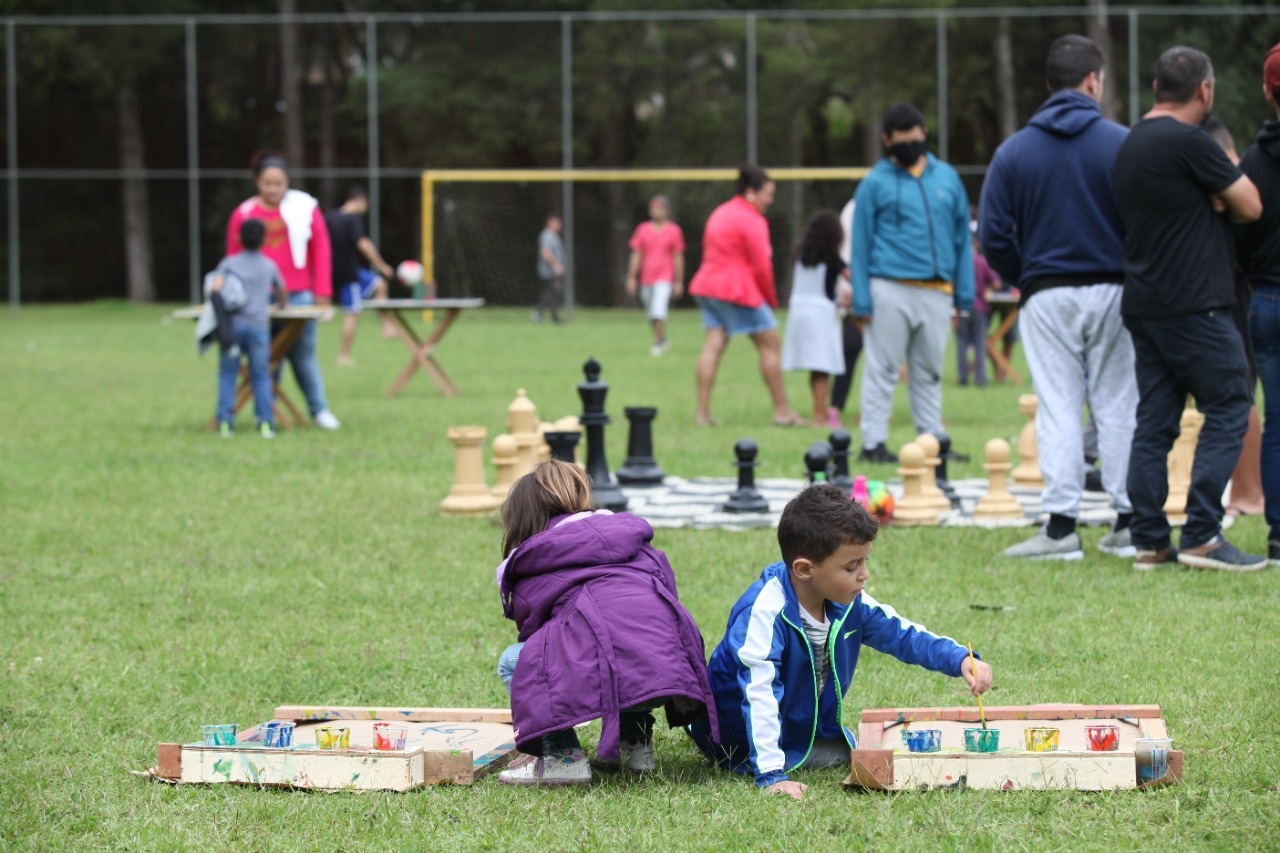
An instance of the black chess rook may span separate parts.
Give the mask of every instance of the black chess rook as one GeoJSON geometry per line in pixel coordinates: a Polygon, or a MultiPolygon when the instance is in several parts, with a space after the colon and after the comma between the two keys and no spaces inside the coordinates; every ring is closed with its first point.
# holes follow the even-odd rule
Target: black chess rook
{"type": "Polygon", "coordinates": [[[734,449],[738,471],[738,487],[730,496],[728,500],[722,507],[723,511],[729,513],[765,513],[769,511],[769,503],[756,488],[754,470],[757,464],[758,446],[753,440],[744,438],[736,443],[734,449]]]}
{"type": "Polygon", "coordinates": [[[579,420],[586,433],[587,456],[586,469],[590,479],[595,507],[618,512],[627,508],[627,499],[610,474],[607,462],[603,428],[611,422],[605,410],[605,401],[609,388],[608,384],[600,380],[601,364],[592,357],[583,366],[585,381],[576,386],[583,405],[583,412],[579,420]]]}
{"type": "Polygon", "coordinates": [[[581,438],[581,432],[577,431],[544,432],[543,437],[550,449],[552,458],[565,462],[574,463],[577,446],[581,438]]]}
{"type": "Polygon", "coordinates": [[[658,465],[653,454],[652,422],[656,418],[658,410],[654,407],[625,407],[624,412],[629,422],[628,445],[628,455],[623,464],[615,473],[618,483],[630,486],[660,486],[664,481],[665,473],[658,465]]]}

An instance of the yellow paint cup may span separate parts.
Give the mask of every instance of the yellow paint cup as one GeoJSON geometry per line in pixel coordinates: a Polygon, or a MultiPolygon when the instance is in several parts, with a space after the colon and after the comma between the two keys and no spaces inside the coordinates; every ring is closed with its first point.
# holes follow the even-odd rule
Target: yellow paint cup
{"type": "Polygon", "coordinates": [[[315,728],[316,744],[322,750],[329,750],[348,749],[350,741],[350,729],[346,727],[339,727],[323,726],[315,728]]]}
{"type": "Polygon", "coordinates": [[[1059,747],[1060,730],[1058,728],[1044,727],[1042,728],[1029,728],[1025,730],[1025,745],[1027,750],[1031,752],[1048,752],[1057,751],[1059,747]]]}

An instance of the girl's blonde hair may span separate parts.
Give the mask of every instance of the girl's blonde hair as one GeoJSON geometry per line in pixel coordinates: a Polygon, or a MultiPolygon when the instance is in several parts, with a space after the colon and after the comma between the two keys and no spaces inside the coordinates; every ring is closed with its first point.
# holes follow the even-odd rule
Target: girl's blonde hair
{"type": "Polygon", "coordinates": [[[533,472],[522,477],[512,486],[502,510],[504,533],[502,552],[504,558],[525,541],[545,529],[550,519],[556,516],[590,510],[592,506],[590,483],[585,471],[578,465],[553,459],[537,466],[533,472]]]}

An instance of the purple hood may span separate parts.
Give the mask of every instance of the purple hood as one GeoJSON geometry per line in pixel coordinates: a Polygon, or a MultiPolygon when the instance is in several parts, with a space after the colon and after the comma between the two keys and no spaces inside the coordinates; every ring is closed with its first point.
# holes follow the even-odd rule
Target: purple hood
{"type": "Polygon", "coordinates": [[[691,616],[678,601],[674,574],[664,554],[650,545],[654,533],[649,523],[633,515],[600,513],[555,517],[544,532],[526,541],[510,554],[500,580],[505,616],[514,620],[524,643],[512,684],[512,707],[517,743],[522,752],[540,753],[540,736],[600,717],[603,728],[597,752],[602,759],[618,757],[618,713],[623,709],[665,698],[668,723],[680,726],[711,712],[711,726],[717,729],[702,638],[691,616]]]}

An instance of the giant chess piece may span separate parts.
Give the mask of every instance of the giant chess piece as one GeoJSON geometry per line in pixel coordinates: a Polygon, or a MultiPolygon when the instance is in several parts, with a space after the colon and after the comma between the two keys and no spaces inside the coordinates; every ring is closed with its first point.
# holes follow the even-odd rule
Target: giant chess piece
{"type": "Polygon", "coordinates": [[[576,452],[581,436],[581,431],[557,431],[544,432],[543,437],[550,449],[550,458],[570,463],[577,463],[576,452]]]}
{"type": "Polygon", "coordinates": [[[838,427],[829,434],[828,442],[832,448],[832,469],[831,482],[847,492],[852,492],[853,479],[850,475],[849,466],[849,451],[852,441],[852,436],[848,431],[838,427]]]}
{"type": "Polygon", "coordinates": [[[652,407],[627,407],[623,410],[630,423],[628,438],[628,455],[623,464],[615,473],[619,484],[634,486],[660,486],[666,475],[657,464],[653,454],[652,421],[657,417],[657,409],[652,407]]]}
{"type": "Polygon", "coordinates": [[[453,516],[480,515],[492,513],[501,506],[502,501],[494,496],[486,485],[483,458],[482,444],[487,434],[487,429],[482,426],[462,426],[448,429],[447,436],[455,446],[455,458],[454,481],[448,496],[441,503],[442,514],[453,516]]]}
{"type": "Polygon", "coordinates": [[[508,494],[516,479],[515,470],[518,463],[518,447],[514,438],[508,434],[500,434],[493,439],[492,446],[492,463],[495,467],[497,472],[497,478],[495,486],[490,490],[492,495],[505,503],[508,494]]]}
{"type": "Polygon", "coordinates": [[[1036,489],[1043,489],[1045,485],[1038,461],[1038,450],[1036,424],[1038,401],[1034,394],[1020,395],[1018,402],[1019,411],[1028,418],[1019,436],[1017,447],[1020,461],[1011,474],[1014,484],[1036,489]]]}
{"type": "Polygon", "coordinates": [[[949,480],[948,467],[948,460],[959,457],[952,450],[950,437],[948,433],[941,431],[932,434],[939,444],[938,458],[939,462],[935,469],[935,483],[955,508],[959,507],[958,495],[949,480]]]}
{"type": "Polygon", "coordinates": [[[579,419],[586,431],[587,457],[586,470],[590,478],[593,498],[596,507],[617,512],[627,508],[627,499],[610,474],[607,462],[603,428],[611,421],[605,410],[605,400],[609,387],[607,383],[600,381],[601,365],[592,357],[582,366],[586,380],[578,385],[578,392],[583,404],[583,413],[579,419]]]}
{"type": "Polygon", "coordinates": [[[1180,433],[1167,457],[1168,477],[1168,494],[1163,509],[1171,525],[1181,525],[1186,523],[1186,506],[1197,443],[1205,418],[1189,400],[1180,420],[1180,433]]]}
{"type": "Polygon", "coordinates": [[[1007,482],[1008,472],[1011,467],[1009,462],[1010,450],[1008,443],[1001,438],[994,438],[987,442],[984,451],[986,462],[983,467],[989,472],[989,485],[987,493],[975,506],[974,516],[978,518],[1001,518],[1020,519],[1025,517],[1026,513],[1023,507],[1009,491],[1007,482]]]}
{"type": "Polygon", "coordinates": [[[826,442],[819,441],[812,444],[804,456],[804,460],[807,470],[807,478],[810,483],[828,482],[829,473],[833,452],[832,446],[826,442]]]}
{"type": "Polygon", "coordinates": [[[736,443],[734,448],[738,472],[738,488],[730,496],[728,500],[722,507],[723,511],[729,513],[764,513],[769,511],[769,503],[755,487],[754,470],[757,464],[758,447],[754,441],[744,438],[736,443]]]}
{"type": "Polygon", "coordinates": [[[507,432],[515,439],[517,446],[517,462],[514,472],[514,479],[518,479],[526,474],[531,473],[538,463],[538,449],[542,442],[538,434],[539,419],[536,407],[527,397],[525,389],[521,388],[508,408],[507,432]]]}
{"type": "Polygon", "coordinates": [[[952,505],[949,498],[936,483],[936,470],[941,465],[940,450],[940,441],[932,434],[925,433],[920,435],[915,439],[915,443],[919,445],[925,454],[924,465],[925,470],[923,479],[922,490],[923,496],[929,500],[932,506],[941,511],[949,511],[952,505]]]}
{"type": "Polygon", "coordinates": [[[925,452],[920,445],[913,442],[903,446],[899,453],[900,466],[896,472],[902,477],[903,489],[902,497],[897,500],[894,511],[893,522],[894,526],[935,526],[939,524],[939,511],[922,491],[926,474],[925,452]]]}

